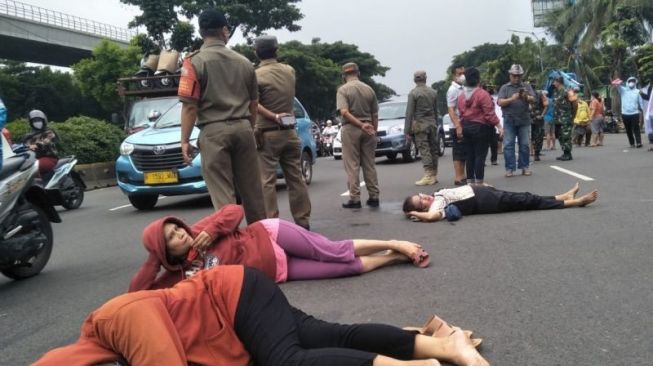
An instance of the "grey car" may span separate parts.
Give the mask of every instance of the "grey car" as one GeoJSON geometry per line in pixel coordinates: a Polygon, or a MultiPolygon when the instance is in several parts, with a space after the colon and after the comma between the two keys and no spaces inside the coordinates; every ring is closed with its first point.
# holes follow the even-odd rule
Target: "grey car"
{"type": "MultiPolygon", "coordinates": [[[[379,104],[379,125],[377,133],[377,145],[375,153],[376,156],[386,156],[390,161],[394,161],[400,153],[404,162],[412,162],[417,158],[418,152],[413,139],[407,142],[404,130],[405,116],[407,101],[392,101],[379,104]]],[[[441,121],[438,117],[438,155],[443,157],[445,150],[445,135],[441,121]]]]}

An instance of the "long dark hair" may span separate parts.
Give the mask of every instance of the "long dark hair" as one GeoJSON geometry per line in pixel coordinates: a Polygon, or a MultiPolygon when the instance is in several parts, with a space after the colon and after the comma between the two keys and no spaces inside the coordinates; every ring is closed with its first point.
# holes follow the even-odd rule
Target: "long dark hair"
{"type": "Polygon", "coordinates": [[[593,91],[592,96],[595,98],[600,102],[602,102],[602,98],[600,96],[598,92],[594,92],[593,91]]]}

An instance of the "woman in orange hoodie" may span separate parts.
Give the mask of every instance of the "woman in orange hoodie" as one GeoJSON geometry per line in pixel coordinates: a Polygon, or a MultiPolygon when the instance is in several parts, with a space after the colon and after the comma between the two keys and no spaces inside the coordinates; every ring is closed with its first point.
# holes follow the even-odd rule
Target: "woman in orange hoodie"
{"type": "Polygon", "coordinates": [[[281,219],[267,219],[256,222],[242,229],[238,228],[245,214],[241,206],[231,204],[223,207],[215,213],[190,226],[177,218],[169,216],[155,221],[146,227],[143,233],[143,243],[150,256],[131,280],[129,291],[165,288],[195,274],[198,270],[210,268],[216,265],[240,264],[258,269],[278,283],[293,280],[322,279],[358,275],[392,263],[412,261],[417,267],[426,267],[429,262],[428,254],[416,243],[393,240],[388,241],[359,239],[339,241],[332,241],[323,236],[281,219]],[[157,277],[161,266],[165,267],[163,273],[157,277]]]}
{"type": "Polygon", "coordinates": [[[269,366],[332,366],[440,366],[439,359],[461,366],[490,366],[474,348],[471,340],[458,328],[449,326],[440,320],[440,329],[446,333],[429,336],[383,324],[364,324],[344,325],[329,323],[316,319],[291,306],[279,288],[265,275],[254,269],[241,266],[220,266],[202,272],[190,279],[182,282],[172,288],[124,294],[109,301],[88,316],[82,326],[80,338],[73,345],[51,350],[32,366],[89,366],[118,361],[120,365],[147,366],[227,365],[232,366],[264,365],[269,366]]]}

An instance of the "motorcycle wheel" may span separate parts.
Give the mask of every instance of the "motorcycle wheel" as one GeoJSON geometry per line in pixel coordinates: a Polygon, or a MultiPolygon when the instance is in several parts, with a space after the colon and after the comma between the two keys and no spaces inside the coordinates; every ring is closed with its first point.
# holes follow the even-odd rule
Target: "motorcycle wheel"
{"type": "Polygon", "coordinates": [[[301,156],[301,161],[300,159],[301,165],[301,171],[303,179],[306,185],[310,185],[312,181],[313,173],[311,158],[308,152],[303,152],[301,156]]]}
{"type": "Polygon", "coordinates": [[[63,200],[62,205],[65,209],[71,210],[72,209],[76,209],[80,207],[84,199],[84,187],[83,183],[79,181],[79,178],[75,177],[71,177],[70,175],[66,178],[65,187],[71,191],[66,192],[66,198],[63,200]]]}
{"type": "Polygon", "coordinates": [[[37,212],[39,220],[37,230],[44,234],[46,238],[42,246],[35,255],[29,260],[31,264],[30,266],[13,267],[2,270],[2,274],[14,280],[22,280],[36,275],[40,273],[47,263],[51,254],[53,246],[53,234],[51,224],[49,218],[41,208],[37,206],[31,205],[31,209],[37,212]]]}

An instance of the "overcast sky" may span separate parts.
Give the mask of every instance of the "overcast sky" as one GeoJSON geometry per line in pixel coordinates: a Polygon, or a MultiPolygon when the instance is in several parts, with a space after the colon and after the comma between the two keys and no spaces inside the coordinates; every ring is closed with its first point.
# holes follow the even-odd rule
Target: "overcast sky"
{"type": "MultiPolygon", "coordinates": [[[[415,70],[422,69],[427,71],[430,83],[446,77],[446,70],[453,56],[486,42],[501,43],[508,41],[511,35],[508,29],[530,32],[535,30],[538,37],[544,37],[542,30],[533,28],[531,1],[527,0],[408,0],[398,1],[376,0],[304,0],[298,4],[305,17],[299,22],[302,28],[298,33],[270,29],[267,34],[276,35],[281,42],[296,40],[307,43],[316,36],[325,42],[341,41],[358,45],[361,50],[373,54],[382,64],[391,68],[386,77],[377,79],[403,95],[413,87],[412,75],[415,70]]],[[[118,0],[90,1],[83,4],[77,0],[22,0],[30,4],[126,28],[128,22],[139,13],[138,9],[124,5],[118,0]]],[[[230,44],[244,41],[241,37],[235,35],[230,44]]]]}

